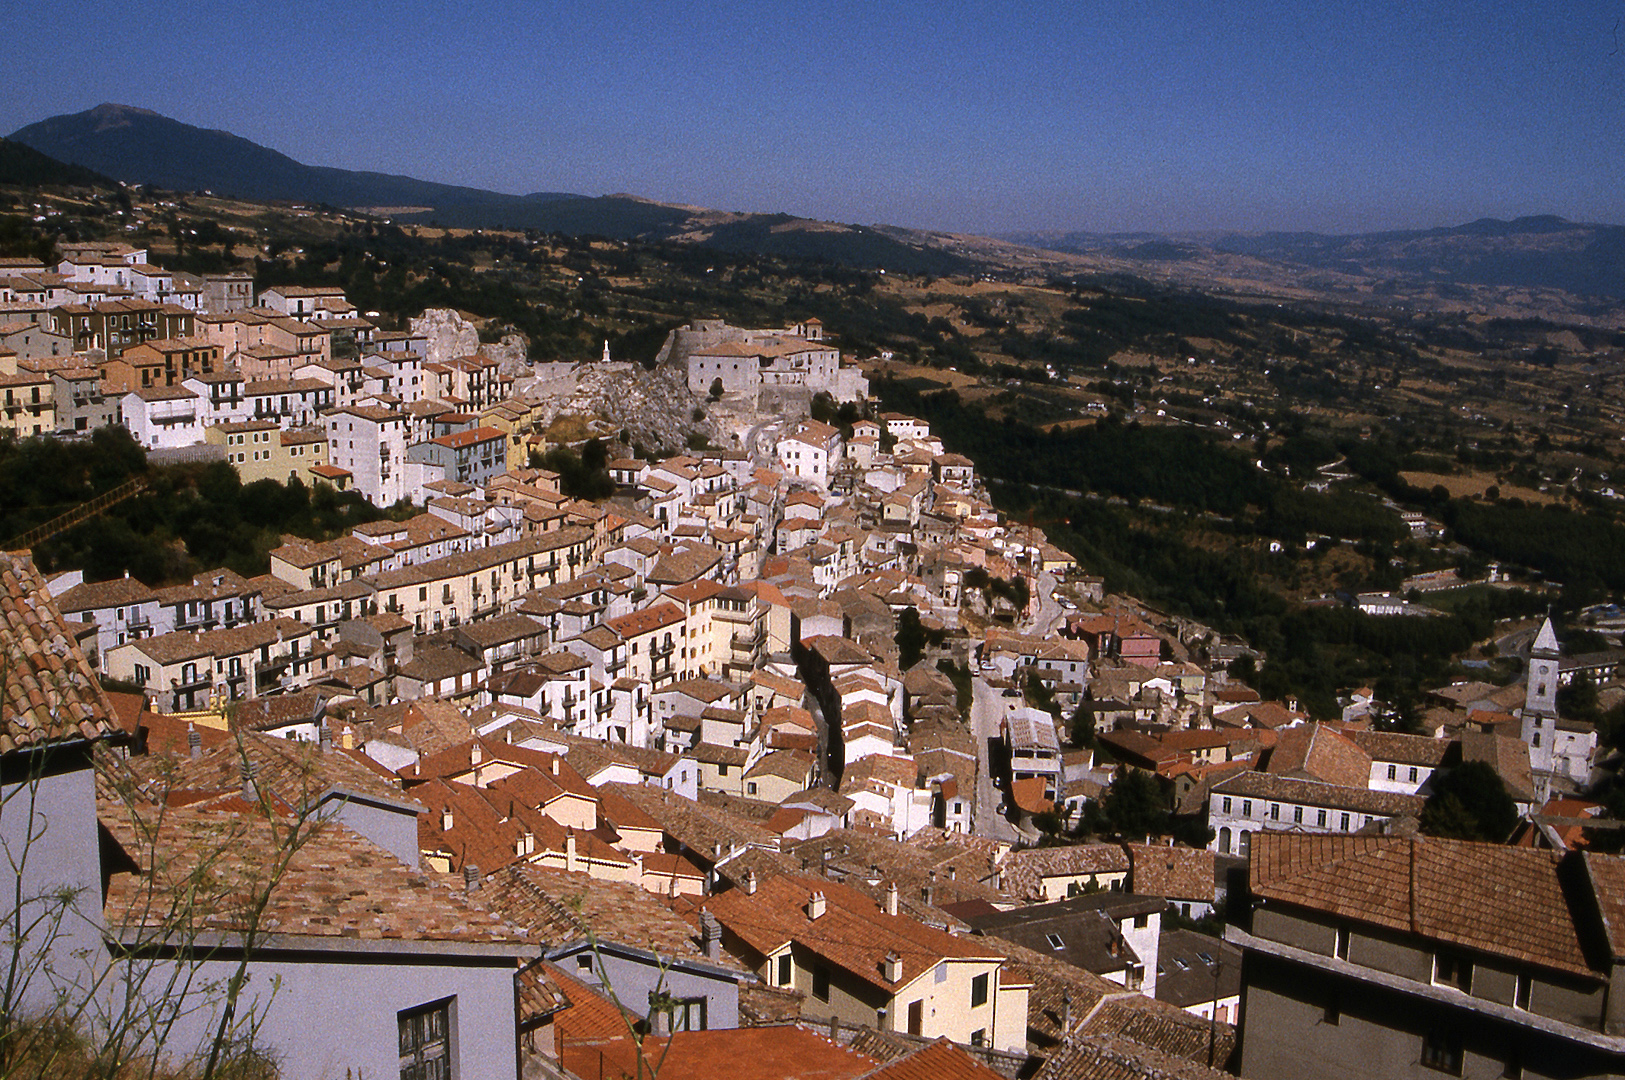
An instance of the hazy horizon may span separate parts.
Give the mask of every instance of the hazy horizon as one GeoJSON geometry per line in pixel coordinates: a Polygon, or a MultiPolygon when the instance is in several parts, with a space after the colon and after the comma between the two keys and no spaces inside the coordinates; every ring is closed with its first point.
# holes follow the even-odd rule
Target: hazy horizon
{"type": "Polygon", "coordinates": [[[4,131],[111,101],[149,109],[191,125],[227,130],[312,165],[381,172],[507,192],[631,193],[663,202],[967,233],[1297,231],[1341,233],[1421,229],[1544,213],[1588,223],[1625,223],[1625,191],[1618,181],[1625,58],[1617,43],[1618,9],[1587,3],[1550,11],[1474,3],[1431,12],[1388,1],[1361,6],[1253,3],[1156,11],[1112,3],[1028,23],[973,5],[754,5],[496,4],[451,11],[417,2],[335,15],[301,4],[272,25],[244,13],[184,4],[160,25],[121,20],[119,35],[74,11],[41,12],[30,31],[57,46],[16,57],[4,131]],[[73,78],[61,78],[59,54],[73,57],[73,78]]]}

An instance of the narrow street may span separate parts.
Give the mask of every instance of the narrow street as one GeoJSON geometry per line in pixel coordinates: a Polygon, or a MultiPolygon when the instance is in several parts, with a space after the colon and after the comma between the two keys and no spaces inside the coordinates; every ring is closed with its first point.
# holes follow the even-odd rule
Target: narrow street
{"type": "Polygon", "coordinates": [[[990,686],[978,672],[973,678],[973,699],[971,711],[971,727],[978,757],[978,777],[973,808],[973,830],[975,835],[1015,843],[1024,842],[1024,836],[997,811],[1004,795],[994,784],[990,750],[1000,736],[1000,726],[1005,700],[998,689],[990,686]]]}

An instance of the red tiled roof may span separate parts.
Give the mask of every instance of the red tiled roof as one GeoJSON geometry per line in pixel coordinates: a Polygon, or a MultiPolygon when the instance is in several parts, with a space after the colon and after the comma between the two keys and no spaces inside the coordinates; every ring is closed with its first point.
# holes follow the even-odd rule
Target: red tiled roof
{"type": "Polygon", "coordinates": [[[1456,840],[1346,835],[1325,836],[1264,832],[1255,835],[1251,850],[1250,885],[1253,893],[1267,901],[1279,901],[1536,965],[1594,976],[1557,872],[1558,858],[1551,852],[1456,840]]]}
{"type": "Polygon", "coordinates": [[[95,740],[117,732],[114,708],[62,617],[31,557],[27,553],[0,552],[0,646],[5,666],[4,688],[0,692],[0,754],[46,743],[78,739],[95,740]]]}

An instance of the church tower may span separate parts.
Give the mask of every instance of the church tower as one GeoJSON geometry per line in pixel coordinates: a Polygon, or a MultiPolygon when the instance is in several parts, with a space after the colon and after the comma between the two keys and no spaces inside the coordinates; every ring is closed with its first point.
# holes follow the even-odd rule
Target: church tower
{"type": "Polygon", "coordinates": [[[1556,738],[1557,697],[1559,673],[1560,647],[1549,617],[1543,623],[1532,646],[1528,670],[1525,702],[1521,719],[1522,738],[1530,747],[1531,766],[1535,773],[1550,773],[1553,765],[1553,745],[1556,738]]]}

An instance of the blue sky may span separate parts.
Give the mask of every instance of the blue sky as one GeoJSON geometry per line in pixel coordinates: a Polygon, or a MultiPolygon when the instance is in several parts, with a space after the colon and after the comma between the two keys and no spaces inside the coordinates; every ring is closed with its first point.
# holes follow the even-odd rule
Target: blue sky
{"type": "Polygon", "coordinates": [[[227,129],[312,164],[385,171],[506,191],[622,192],[713,207],[957,231],[1295,229],[1344,232],[1454,224],[1480,217],[1552,212],[1580,221],[1625,223],[1625,54],[1614,37],[1625,3],[1167,3],[619,3],[400,3],[47,6],[29,13],[29,39],[50,46],[11,53],[0,130],[111,101],[150,108],[188,123],[227,129]]]}

